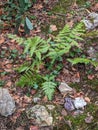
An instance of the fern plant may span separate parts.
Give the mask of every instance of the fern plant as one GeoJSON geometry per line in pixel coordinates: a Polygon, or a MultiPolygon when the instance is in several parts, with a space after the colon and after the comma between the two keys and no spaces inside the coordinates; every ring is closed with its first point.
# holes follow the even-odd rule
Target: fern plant
{"type": "Polygon", "coordinates": [[[82,22],[81,22],[73,28],[69,28],[71,27],[69,25],[65,25],[65,27],[60,31],[55,40],[56,41],[58,42],[56,43],[71,43],[69,44],[74,45],[78,46],[78,44],[77,40],[83,40],[81,36],[82,35],[84,34],[85,30],[84,28],[83,30],[83,26],[84,26],[82,22]]]}
{"type": "Polygon", "coordinates": [[[42,84],[42,88],[45,94],[48,98],[50,100],[52,100],[53,95],[55,91],[57,85],[54,81],[54,76],[50,76],[48,75],[42,78],[45,80],[42,84]]]}
{"type": "Polygon", "coordinates": [[[37,70],[44,60],[46,56],[47,51],[48,52],[50,45],[49,47],[49,43],[50,39],[46,40],[42,39],[39,37],[38,36],[31,38],[26,39],[20,38],[15,35],[13,35],[9,34],[8,37],[12,39],[16,40],[16,43],[17,41],[20,45],[24,45],[24,54],[28,54],[30,57],[31,59],[32,57],[32,63],[28,64],[30,63],[24,63],[24,65],[22,65],[21,69],[22,67],[22,70],[26,71],[24,70],[28,70],[32,68],[32,69],[36,68],[37,70]]]}
{"type": "Polygon", "coordinates": [[[33,88],[35,84],[40,85],[41,82],[43,81],[41,75],[37,72],[35,70],[31,71],[33,70],[27,70],[29,71],[25,71],[25,73],[20,76],[22,77],[20,77],[18,82],[15,84],[18,86],[24,87],[24,86],[33,88]]]}
{"type": "MultiPolygon", "coordinates": [[[[47,58],[53,63],[64,55],[71,52],[70,51],[70,50],[73,46],[78,47],[78,40],[83,40],[81,37],[81,35],[83,35],[85,31],[82,27],[83,25],[84,24],[80,23],[72,29],[67,25],[61,30],[54,40],[54,44],[50,44],[50,39],[46,40],[42,39],[41,38],[36,36],[36,37],[26,39],[20,38],[14,35],[9,35],[9,37],[17,41],[19,44],[24,45],[24,54],[26,54],[30,56],[31,60],[29,63],[28,61],[18,68],[19,73],[22,73],[22,75],[19,80],[18,85],[23,87],[26,86],[34,86],[34,84],[39,84],[39,86],[41,86],[45,94],[48,98],[50,100],[51,100],[55,91],[57,84],[56,84],[54,79],[55,79],[54,75],[44,75],[42,76],[39,71],[39,68],[40,66],[47,58]]],[[[73,64],[82,63],[88,64],[90,63],[97,67],[98,64],[94,61],[89,60],[91,59],[81,58],[77,58],[73,59],[69,59],[67,60],[73,64]]]]}
{"type": "Polygon", "coordinates": [[[78,42],[76,41],[80,40],[84,40],[81,38],[81,35],[83,35],[85,31],[86,30],[82,29],[83,25],[83,23],[79,23],[78,25],[73,28],[73,29],[68,26],[70,25],[65,25],[65,26],[59,33],[54,40],[55,42],[55,44],[51,45],[51,49],[50,47],[48,55],[52,60],[53,58],[53,61],[57,59],[57,58],[62,56],[67,53],[69,53],[71,48],[74,46],[78,47],[78,42]]]}

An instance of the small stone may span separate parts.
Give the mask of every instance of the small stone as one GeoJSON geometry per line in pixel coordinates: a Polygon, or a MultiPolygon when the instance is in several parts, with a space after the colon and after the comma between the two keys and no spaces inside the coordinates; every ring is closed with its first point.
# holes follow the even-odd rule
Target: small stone
{"type": "Polygon", "coordinates": [[[10,115],[12,115],[12,114],[15,110],[15,102],[10,95],[7,89],[1,88],[0,89],[0,113],[1,115],[6,117],[10,115]]]}
{"type": "Polygon", "coordinates": [[[98,107],[98,101],[95,101],[95,105],[97,105],[98,107]]]}
{"type": "Polygon", "coordinates": [[[41,99],[38,97],[34,97],[33,100],[34,103],[36,103],[40,101],[41,99]]]}
{"type": "Polygon", "coordinates": [[[52,110],[56,107],[54,105],[46,105],[49,110],[52,110]]]}
{"type": "Polygon", "coordinates": [[[83,108],[85,108],[83,107],[87,105],[87,104],[83,98],[84,97],[77,97],[76,99],[75,97],[74,104],[74,105],[76,109],[83,108]]]}
{"type": "Polygon", "coordinates": [[[84,23],[87,30],[89,30],[93,29],[98,26],[98,14],[94,12],[93,12],[89,14],[87,19],[83,20],[83,24],[84,23]]]}
{"type": "Polygon", "coordinates": [[[85,122],[89,124],[90,122],[91,124],[93,120],[93,116],[90,115],[85,118],[85,122]]]}
{"type": "Polygon", "coordinates": [[[95,53],[96,53],[94,48],[92,47],[90,47],[87,51],[88,55],[89,53],[90,58],[94,58],[95,57],[95,53]]]}
{"type": "Polygon", "coordinates": [[[66,97],[65,99],[64,108],[68,111],[73,111],[75,108],[73,104],[73,100],[70,98],[66,97]]]}
{"type": "Polygon", "coordinates": [[[59,85],[59,90],[62,94],[66,95],[64,94],[72,93],[73,91],[74,90],[65,83],[61,82],[60,87],[59,85]]]}
{"type": "Polygon", "coordinates": [[[32,119],[35,120],[35,123],[40,126],[51,126],[53,122],[53,118],[49,112],[47,110],[45,106],[41,105],[36,105],[32,107],[27,109],[26,111],[28,119],[32,119]]]}

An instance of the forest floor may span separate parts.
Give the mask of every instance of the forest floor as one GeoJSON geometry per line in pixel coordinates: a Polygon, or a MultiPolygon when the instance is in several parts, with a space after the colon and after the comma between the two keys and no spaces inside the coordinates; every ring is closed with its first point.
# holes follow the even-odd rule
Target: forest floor
{"type": "MultiPolygon", "coordinates": [[[[12,33],[13,35],[15,27],[8,22],[4,21],[3,26],[3,27],[0,31],[0,83],[0,87],[3,87],[8,89],[11,95],[15,101],[16,103],[16,110],[13,114],[13,115],[6,117],[0,116],[0,130],[51,130],[51,128],[49,127],[45,127],[39,128],[39,126],[33,125],[33,121],[28,119],[25,112],[26,108],[32,104],[34,104],[32,100],[34,96],[39,94],[39,91],[25,87],[24,88],[18,87],[16,85],[16,81],[18,81],[19,75],[13,68],[19,67],[24,61],[26,58],[22,56],[23,50],[23,49],[14,39],[12,40],[7,37],[7,34],[12,33]]],[[[73,66],[67,62],[63,58],[62,68],[56,79],[56,81],[62,82],[66,82],[70,87],[74,88],[77,92],[77,94],[81,94],[81,93],[87,97],[89,101],[88,105],[86,106],[84,114],[74,118],[73,114],[72,112],[69,116],[68,113],[64,115],[62,113],[64,110],[63,104],[64,100],[63,96],[57,89],[54,95],[53,99],[51,102],[47,100],[47,98],[43,95],[41,99],[40,104],[44,102],[45,104],[49,103],[58,104],[62,106],[61,115],[59,119],[59,124],[52,129],[57,130],[68,130],[72,129],[70,127],[66,127],[66,124],[64,118],[67,120],[70,120],[74,130],[98,130],[98,74],[98,67],[93,67],[92,65],[88,65],[86,66],[81,64],[73,66]],[[88,115],[93,117],[93,120],[89,123],[85,122],[85,120],[88,115]]],[[[52,38],[63,28],[65,24],[68,24],[71,28],[75,24],[82,20],[83,18],[87,16],[87,12],[83,13],[80,10],[80,8],[85,8],[87,11],[92,12],[98,12],[98,4],[96,1],[92,0],[80,2],[74,3],[76,2],[70,2],[72,3],[65,2],[66,6],[63,7],[62,1],[61,3],[57,0],[50,0],[47,2],[38,0],[30,9],[28,13],[33,16],[33,20],[32,20],[34,27],[34,28],[28,35],[24,36],[24,31],[21,24],[19,29],[19,33],[18,35],[22,37],[26,37],[39,36],[46,39],[50,37],[52,38]],[[51,27],[52,33],[50,30],[51,27]]],[[[94,58],[93,54],[97,53],[97,61],[98,59],[98,37],[88,37],[81,43],[84,50],[85,55],[89,55],[89,57],[94,58]],[[94,48],[94,52],[90,52],[90,55],[89,52],[90,48],[94,48]]],[[[4,15],[2,12],[0,15],[4,15]]]]}

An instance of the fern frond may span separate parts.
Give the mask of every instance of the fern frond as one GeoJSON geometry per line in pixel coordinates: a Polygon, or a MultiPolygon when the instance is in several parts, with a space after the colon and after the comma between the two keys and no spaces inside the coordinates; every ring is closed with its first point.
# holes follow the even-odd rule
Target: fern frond
{"type": "Polygon", "coordinates": [[[57,84],[51,81],[44,81],[46,82],[42,83],[42,88],[45,94],[48,98],[50,100],[52,100],[53,95],[55,91],[56,85],[57,84]]]}
{"type": "Polygon", "coordinates": [[[73,45],[78,46],[78,42],[77,44],[76,40],[83,40],[81,37],[82,33],[83,35],[85,30],[81,27],[83,27],[83,23],[79,23],[78,25],[73,28],[70,28],[69,25],[65,25],[65,26],[59,33],[56,38],[56,42],[63,43],[61,42],[68,43],[74,43],[72,42],[76,43],[73,45]]]}
{"type": "Polygon", "coordinates": [[[47,41],[44,40],[37,36],[36,37],[30,38],[29,38],[24,42],[25,46],[24,54],[25,53],[29,53],[30,55],[30,57],[32,57],[36,55],[36,56],[40,61],[41,59],[41,55],[47,52],[49,48],[49,46],[47,42],[47,41]]]}
{"type": "Polygon", "coordinates": [[[72,63],[72,65],[78,64],[78,63],[91,64],[95,66],[95,67],[98,66],[98,62],[96,61],[92,61],[91,59],[83,58],[76,58],[72,59],[67,59],[68,61],[72,63]]]}
{"type": "Polygon", "coordinates": [[[19,80],[16,84],[18,86],[24,87],[25,86],[29,87],[33,87],[34,84],[41,82],[42,79],[40,74],[39,74],[35,71],[28,70],[28,71],[23,74],[22,75],[19,80]]]}

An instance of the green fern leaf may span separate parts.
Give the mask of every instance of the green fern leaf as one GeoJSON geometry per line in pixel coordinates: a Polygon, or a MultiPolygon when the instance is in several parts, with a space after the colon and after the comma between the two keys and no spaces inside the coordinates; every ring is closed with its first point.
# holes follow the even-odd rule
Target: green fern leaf
{"type": "Polygon", "coordinates": [[[42,87],[45,94],[48,98],[50,100],[52,100],[53,95],[55,91],[56,85],[55,83],[50,81],[45,81],[47,82],[42,83],[42,87]]]}
{"type": "Polygon", "coordinates": [[[25,86],[29,87],[33,87],[33,85],[37,83],[38,84],[42,82],[43,81],[41,75],[37,72],[33,70],[34,71],[31,70],[26,71],[24,74],[22,74],[19,80],[16,84],[18,86],[24,87],[25,86]]]}
{"type": "Polygon", "coordinates": [[[92,61],[91,59],[83,58],[76,58],[72,59],[66,59],[74,65],[75,64],[82,63],[87,64],[91,64],[96,67],[98,66],[98,62],[96,61],[92,61]]]}
{"type": "Polygon", "coordinates": [[[74,65],[75,64],[82,63],[89,64],[90,62],[90,60],[86,58],[76,58],[72,59],[66,59],[74,65]]]}

